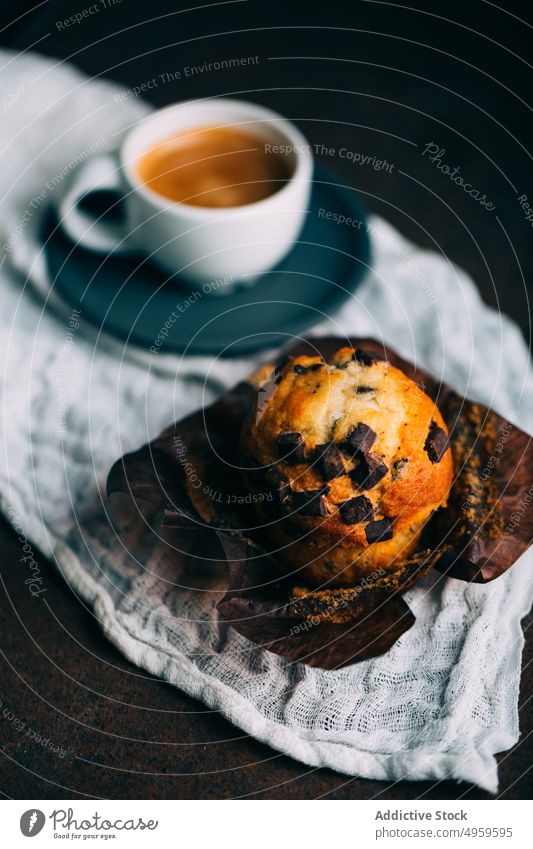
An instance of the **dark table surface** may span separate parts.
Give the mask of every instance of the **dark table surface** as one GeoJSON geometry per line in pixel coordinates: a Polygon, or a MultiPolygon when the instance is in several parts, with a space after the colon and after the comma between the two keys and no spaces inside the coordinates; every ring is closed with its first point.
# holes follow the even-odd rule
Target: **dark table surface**
{"type": "MultiPolygon", "coordinates": [[[[453,259],[473,276],[485,301],[513,317],[530,341],[529,289],[532,225],[526,221],[518,198],[524,195],[533,203],[531,156],[529,151],[531,72],[529,47],[533,17],[525,5],[507,3],[505,11],[488,2],[438,4],[418,1],[407,6],[384,2],[310,4],[245,1],[209,5],[162,2],[109,1],[80,23],[63,25],[70,16],[92,4],[62,0],[31,4],[7,1],[2,7],[2,44],[16,50],[33,49],[74,63],[84,71],[135,86],[157,79],[146,95],[156,105],[199,96],[230,95],[252,99],[279,110],[298,122],[312,143],[339,149],[344,146],[393,164],[388,171],[356,166],[334,155],[321,160],[359,190],[368,208],[387,217],[404,235],[453,259]],[[467,194],[421,154],[430,141],[445,150],[442,158],[495,206],[491,210],[467,194]],[[184,69],[233,57],[257,57],[257,61],[234,69],[187,74],[184,69]]],[[[3,636],[0,686],[3,763],[1,792],[12,798],[238,798],[490,798],[478,789],[451,782],[401,782],[393,784],[349,778],[327,770],[310,769],[257,743],[198,702],[132,666],[106,641],[93,614],[73,595],[54,565],[39,559],[47,587],[46,604],[36,604],[16,575],[21,544],[6,524],[0,524],[3,636]]],[[[531,792],[530,695],[532,687],[531,646],[525,654],[520,703],[521,742],[500,758],[500,797],[526,799],[531,792]]]]}

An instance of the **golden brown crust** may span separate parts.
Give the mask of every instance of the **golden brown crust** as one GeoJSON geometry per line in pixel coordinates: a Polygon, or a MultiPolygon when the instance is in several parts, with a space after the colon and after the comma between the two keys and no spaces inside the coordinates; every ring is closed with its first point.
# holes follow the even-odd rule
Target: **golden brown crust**
{"type": "Polygon", "coordinates": [[[306,579],[316,585],[333,578],[332,585],[347,586],[376,569],[394,571],[416,544],[424,524],[435,509],[446,503],[453,476],[451,451],[446,447],[447,428],[437,407],[419,386],[387,361],[373,359],[364,353],[342,347],[327,364],[319,357],[302,356],[289,360],[276,374],[272,366],[262,368],[256,401],[243,428],[241,443],[243,464],[262,467],[257,475],[247,475],[247,484],[254,489],[271,487],[275,509],[269,509],[269,536],[279,548],[279,558],[294,567],[303,567],[306,579]]]}

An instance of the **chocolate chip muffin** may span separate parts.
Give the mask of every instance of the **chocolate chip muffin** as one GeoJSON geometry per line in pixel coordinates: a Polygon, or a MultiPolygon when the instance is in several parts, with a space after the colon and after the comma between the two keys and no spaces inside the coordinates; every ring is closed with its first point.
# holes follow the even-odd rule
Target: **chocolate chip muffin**
{"type": "Polygon", "coordinates": [[[438,408],[421,388],[388,362],[359,349],[342,348],[327,362],[317,355],[290,358],[276,368],[266,365],[256,376],[257,395],[242,430],[241,451],[244,477],[270,550],[291,569],[299,570],[298,579],[311,586],[350,587],[369,577],[398,575],[418,542],[424,524],[435,510],[446,503],[453,476],[452,456],[448,443],[448,432],[438,408]]]}

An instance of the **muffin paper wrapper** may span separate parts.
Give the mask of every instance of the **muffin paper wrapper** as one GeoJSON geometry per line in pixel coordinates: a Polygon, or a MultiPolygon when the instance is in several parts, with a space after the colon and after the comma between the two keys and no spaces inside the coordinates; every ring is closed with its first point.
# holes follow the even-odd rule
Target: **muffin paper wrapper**
{"type": "Polygon", "coordinates": [[[414,624],[415,618],[401,594],[432,567],[447,576],[464,581],[486,583],[503,574],[517,560],[533,540],[533,446],[531,437],[494,411],[457,394],[453,389],[397,355],[393,350],[370,339],[326,337],[296,344],[282,355],[320,354],[327,359],[339,348],[348,344],[385,358],[411,378],[436,402],[449,429],[455,476],[447,507],[436,512],[426,526],[417,550],[409,559],[408,580],[393,589],[359,587],[322,594],[312,590],[300,600],[291,596],[291,587],[303,583],[294,572],[291,576],[258,544],[250,493],[245,490],[240,473],[239,440],[241,427],[256,390],[247,381],[239,384],[213,404],[168,427],[159,437],[135,452],[123,456],[113,465],[108,478],[108,496],[125,493],[143,515],[149,513],[155,534],[169,533],[175,550],[176,568],[196,569],[194,551],[210,550],[211,561],[223,563],[227,570],[227,592],[218,604],[218,616],[254,643],[286,658],[330,670],[384,653],[414,624]]]}

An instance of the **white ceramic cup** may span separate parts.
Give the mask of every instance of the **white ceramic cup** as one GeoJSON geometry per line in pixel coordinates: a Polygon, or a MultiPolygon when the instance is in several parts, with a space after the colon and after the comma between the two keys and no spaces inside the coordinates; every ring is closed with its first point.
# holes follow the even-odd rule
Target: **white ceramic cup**
{"type": "Polygon", "coordinates": [[[171,275],[177,273],[191,284],[213,279],[228,278],[227,292],[234,282],[253,282],[257,276],[275,266],[290,249],[300,232],[308,209],[313,165],[309,144],[293,123],[269,109],[239,100],[221,98],[202,101],[188,101],[159,110],[142,120],[127,134],[118,154],[93,157],[78,169],[60,205],[59,211],[64,229],[74,241],[99,252],[144,253],[171,275]],[[289,166],[289,179],[277,191],[260,201],[237,207],[209,208],[171,201],[153,190],[138,178],[137,169],[139,159],[158,143],[175,134],[200,126],[232,126],[254,134],[265,144],[280,146],[289,166]],[[113,190],[122,195],[123,221],[112,223],[87,211],[79,202],[91,192],[113,190]]]}

